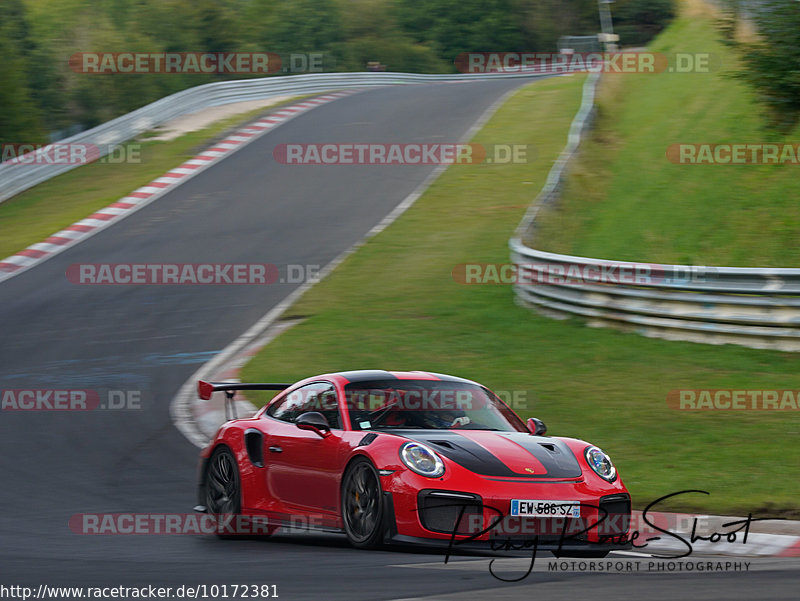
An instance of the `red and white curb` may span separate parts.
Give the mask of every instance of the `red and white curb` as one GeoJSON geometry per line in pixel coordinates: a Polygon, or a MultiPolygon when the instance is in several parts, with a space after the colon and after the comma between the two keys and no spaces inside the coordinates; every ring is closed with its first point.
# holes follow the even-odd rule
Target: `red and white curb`
{"type": "MultiPolygon", "coordinates": [[[[746,543],[741,540],[734,542],[727,542],[724,537],[721,542],[711,542],[703,540],[699,540],[692,543],[692,556],[699,555],[718,555],[742,557],[800,557],[800,536],[750,532],[746,543]]],[[[688,548],[686,544],[667,535],[662,535],[661,540],[649,543],[647,547],[636,550],[643,553],[664,556],[673,556],[686,553],[688,548]]],[[[685,532],[682,536],[687,540],[691,540],[689,534],[685,532]]]]}
{"type": "MultiPolygon", "coordinates": [[[[658,556],[675,556],[687,553],[690,544],[692,555],[717,555],[747,557],[800,557],[800,521],[770,519],[751,522],[745,539],[745,517],[659,512],[648,511],[646,520],[641,511],[633,511],[631,529],[638,532],[633,551],[639,554],[658,556]]],[[[767,516],[753,516],[754,519],[767,516]]]]}
{"type": "Polygon", "coordinates": [[[213,145],[198,155],[134,191],[112,204],[54,234],[42,242],[34,244],[15,254],[0,261],[0,283],[35,266],[77,244],[149,204],[186,181],[287,121],[318,106],[351,94],[356,90],[349,90],[322,95],[280,109],[264,118],[252,123],[213,145]]]}

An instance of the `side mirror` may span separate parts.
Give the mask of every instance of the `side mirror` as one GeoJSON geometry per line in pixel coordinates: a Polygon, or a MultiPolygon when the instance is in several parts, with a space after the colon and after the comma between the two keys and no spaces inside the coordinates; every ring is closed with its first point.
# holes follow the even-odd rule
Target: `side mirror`
{"type": "Polygon", "coordinates": [[[543,421],[539,419],[535,418],[529,418],[527,421],[527,426],[532,435],[542,436],[546,434],[547,428],[543,421]]]}
{"type": "Polygon", "coordinates": [[[331,428],[325,416],[318,412],[307,412],[300,415],[295,421],[298,428],[305,430],[313,431],[321,437],[324,438],[331,435],[331,428]]]}

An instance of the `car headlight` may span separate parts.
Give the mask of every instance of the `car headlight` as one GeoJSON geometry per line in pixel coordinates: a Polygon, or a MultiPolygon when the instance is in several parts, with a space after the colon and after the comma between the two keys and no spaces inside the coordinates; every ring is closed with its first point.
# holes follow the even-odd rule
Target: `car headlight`
{"type": "Polygon", "coordinates": [[[445,471],[445,467],[440,457],[431,449],[424,445],[414,442],[408,442],[403,445],[400,450],[400,458],[407,467],[416,473],[423,476],[434,478],[442,476],[445,471]]]}
{"type": "Polygon", "coordinates": [[[590,446],[585,449],[585,456],[588,464],[594,472],[607,481],[612,482],[616,479],[617,475],[616,470],[609,456],[596,446],[590,446]]]}

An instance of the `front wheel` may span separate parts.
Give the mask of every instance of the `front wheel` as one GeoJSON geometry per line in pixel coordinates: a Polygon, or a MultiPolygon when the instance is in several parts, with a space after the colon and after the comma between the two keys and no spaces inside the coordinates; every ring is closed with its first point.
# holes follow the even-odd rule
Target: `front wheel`
{"type": "Polygon", "coordinates": [[[384,534],[384,505],[378,472],[372,463],[365,458],[357,458],[349,467],[344,477],[341,493],[342,497],[342,517],[344,526],[348,539],[352,545],[358,548],[375,548],[381,544],[384,534]]]}

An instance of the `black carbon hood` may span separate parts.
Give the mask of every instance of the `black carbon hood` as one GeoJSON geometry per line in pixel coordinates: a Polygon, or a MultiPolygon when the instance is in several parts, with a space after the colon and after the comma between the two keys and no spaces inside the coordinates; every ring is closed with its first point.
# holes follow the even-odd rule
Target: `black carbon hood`
{"type": "Polygon", "coordinates": [[[574,454],[566,444],[555,438],[535,436],[520,432],[480,432],[480,444],[455,430],[426,430],[422,429],[408,430],[393,430],[392,434],[425,444],[443,456],[469,470],[481,476],[527,479],[564,479],[577,478],[582,475],[581,468],[574,454]],[[545,473],[523,473],[514,470],[500,458],[509,455],[509,448],[513,450],[515,460],[523,464],[531,455],[545,468],[545,473]],[[516,446],[510,447],[507,441],[513,442],[516,446]]]}

